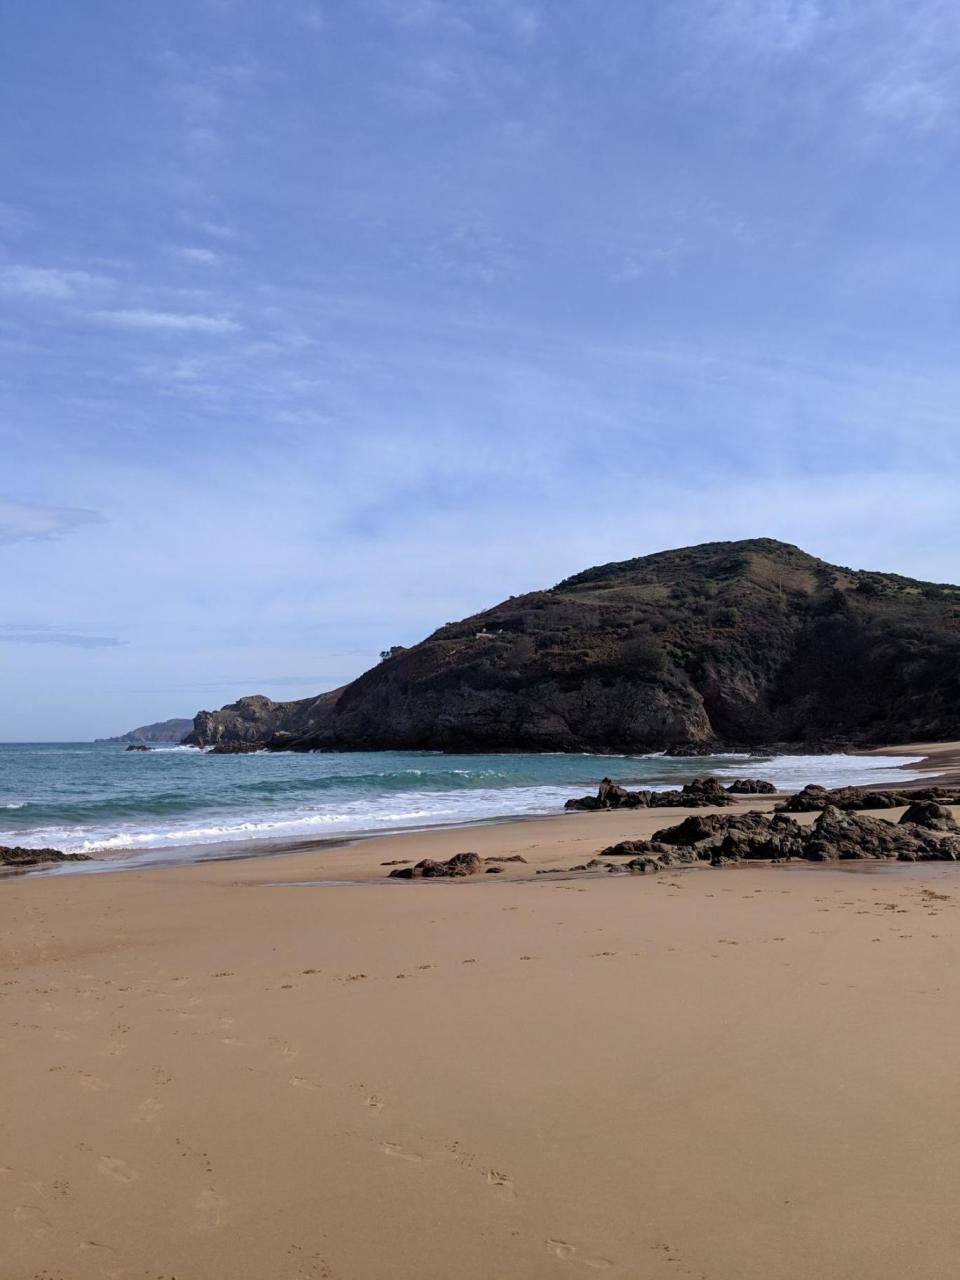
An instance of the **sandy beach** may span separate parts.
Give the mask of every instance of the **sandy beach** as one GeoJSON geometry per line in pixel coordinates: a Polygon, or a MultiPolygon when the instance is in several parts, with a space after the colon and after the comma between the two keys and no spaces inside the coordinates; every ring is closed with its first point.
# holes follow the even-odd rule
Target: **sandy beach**
{"type": "Polygon", "coordinates": [[[568,868],[617,839],[650,834],[666,815],[630,810],[385,837],[339,849],[236,862],[103,874],[18,877],[1,885],[0,1040],[5,1070],[0,1109],[0,1272],[4,1280],[309,1280],[546,1278],[585,1275],[711,1279],[953,1277],[960,1237],[953,1206],[960,1175],[955,1088],[960,990],[960,872],[951,864],[831,869],[801,865],[667,871],[655,876],[538,876],[539,867],[568,868]],[[463,851],[526,858],[500,875],[453,883],[386,883],[384,862],[463,851]]]}

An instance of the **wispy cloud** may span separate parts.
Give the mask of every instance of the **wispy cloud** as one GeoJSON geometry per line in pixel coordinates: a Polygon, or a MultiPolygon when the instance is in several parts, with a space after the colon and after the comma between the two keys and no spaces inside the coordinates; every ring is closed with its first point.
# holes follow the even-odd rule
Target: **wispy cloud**
{"type": "Polygon", "coordinates": [[[60,301],[74,299],[82,292],[112,283],[107,278],[82,271],[17,264],[0,269],[0,292],[9,296],[60,301]]]}
{"type": "Polygon", "coordinates": [[[190,246],[179,246],[172,249],[175,255],[190,263],[203,266],[218,266],[223,259],[220,254],[206,247],[190,246]]]}
{"type": "Polygon", "coordinates": [[[101,523],[104,519],[98,512],[86,509],[28,504],[0,498],[0,543],[33,542],[56,540],[86,525],[101,523]]]}
{"type": "Polygon", "coordinates": [[[242,325],[227,316],[155,311],[144,309],[120,309],[109,311],[97,311],[89,313],[91,318],[126,329],[160,332],[187,332],[213,334],[228,334],[240,332],[242,325]]]}
{"type": "Polygon", "coordinates": [[[58,645],[76,649],[110,648],[122,646],[127,642],[115,637],[96,636],[68,630],[53,626],[28,624],[0,624],[0,643],[7,643],[33,645],[58,645]]]}
{"type": "Polygon", "coordinates": [[[236,228],[229,224],[210,220],[201,219],[194,222],[197,228],[212,237],[221,240],[235,240],[239,234],[236,228]]]}

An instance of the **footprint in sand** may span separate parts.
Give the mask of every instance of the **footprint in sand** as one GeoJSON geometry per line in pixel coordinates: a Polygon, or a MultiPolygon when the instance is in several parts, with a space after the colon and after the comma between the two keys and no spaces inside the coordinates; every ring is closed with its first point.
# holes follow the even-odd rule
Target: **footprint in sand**
{"type": "Polygon", "coordinates": [[[37,1238],[41,1238],[47,1235],[52,1229],[52,1223],[43,1216],[43,1212],[39,1207],[32,1205],[20,1205],[15,1208],[13,1214],[14,1221],[23,1229],[27,1231],[37,1238]]]}
{"type": "Polygon", "coordinates": [[[397,1144],[385,1142],[380,1145],[381,1151],[386,1155],[402,1159],[409,1162],[418,1163],[422,1162],[423,1158],[419,1153],[412,1152],[405,1149],[397,1144]]]}
{"type": "Polygon", "coordinates": [[[164,1105],[159,1099],[151,1097],[142,1102],[137,1108],[134,1118],[134,1123],[142,1123],[151,1124],[156,1123],[158,1116],[164,1105]]]}
{"type": "Polygon", "coordinates": [[[270,1037],[268,1042],[280,1055],[283,1059],[290,1060],[298,1056],[299,1051],[291,1044],[277,1037],[270,1037]]]}
{"type": "Polygon", "coordinates": [[[227,1205],[227,1201],[212,1187],[204,1187],[193,1204],[198,1218],[193,1228],[200,1231],[213,1230],[221,1226],[227,1205]]]}
{"type": "Polygon", "coordinates": [[[610,1269],[614,1264],[611,1260],[601,1257],[586,1257],[579,1254],[576,1246],[560,1240],[548,1239],[545,1243],[547,1250],[560,1260],[574,1263],[591,1270],[601,1271],[610,1269]]]}
{"type": "Polygon", "coordinates": [[[121,1159],[105,1155],[100,1157],[96,1165],[98,1172],[122,1184],[129,1184],[136,1181],[141,1177],[140,1173],[121,1159]]]}
{"type": "Polygon", "coordinates": [[[311,1090],[320,1090],[322,1086],[321,1082],[312,1080],[296,1075],[290,1077],[289,1084],[293,1087],[311,1090]]]}
{"type": "Polygon", "coordinates": [[[371,1113],[377,1113],[382,1110],[384,1105],[383,1100],[376,1095],[371,1095],[365,1099],[365,1105],[371,1113]]]}
{"type": "Polygon", "coordinates": [[[107,1083],[97,1076],[93,1074],[81,1070],[77,1072],[78,1079],[81,1086],[90,1091],[99,1092],[109,1087],[107,1083]]]}
{"type": "Polygon", "coordinates": [[[515,1198],[514,1181],[506,1174],[497,1170],[487,1170],[484,1175],[487,1185],[494,1189],[507,1198],[515,1198]]]}

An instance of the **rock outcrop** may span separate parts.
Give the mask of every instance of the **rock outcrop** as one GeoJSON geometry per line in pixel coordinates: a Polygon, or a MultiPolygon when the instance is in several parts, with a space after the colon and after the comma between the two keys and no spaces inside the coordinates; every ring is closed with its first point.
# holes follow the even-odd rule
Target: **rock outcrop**
{"type": "Polygon", "coordinates": [[[445,624],[418,645],[384,649],[384,660],[340,691],[290,704],[246,697],[219,712],[199,712],[187,741],[196,745],[253,740],[275,749],[320,750],[405,749],[629,752],[714,750],[731,745],[753,749],[779,744],[811,746],[960,738],[960,588],[831,565],[783,542],[761,539],[704,544],[588,569],[547,590],[516,597],[460,622],[445,624]]]}
{"type": "Polygon", "coordinates": [[[735,803],[716,779],[696,779],[679,789],[664,791],[641,790],[632,792],[607,778],[603,778],[599,786],[597,795],[570,799],[565,804],[566,810],[582,810],[591,811],[608,809],[633,808],[723,807],[735,803]]]}
{"type": "MultiPolygon", "coordinates": [[[[960,858],[960,838],[953,839],[917,822],[892,822],[827,806],[812,825],[804,827],[786,814],[775,813],[771,818],[762,813],[691,815],[678,825],[656,831],[650,840],[625,841],[602,850],[602,857],[644,859],[659,866],[708,862],[717,867],[730,862],[755,859],[781,861],[797,858],[813,861],[864,859],[897,859],[903,861],[952,861],[960,858]]],[[[945,827],[943,831],[956,831],[960,837],[960,827],[945,827]]]]}
{"type": "Polygon", "coordinates": [[[91,860],[90,856],[82,853],[68,853],[52,848],[30,848],[18,846],[0,846],[0,867],[20,868],[33,867],[51,863],[80,862],[91,860]]]}
{"type": "Polygon", "coordinates": [[[476,852],[463,852],[455,855],[445,862],[440,862],[430,859],[424,859],[413,866],[399,867],[389,873],[390,878],[410,879],[431,878],[458,878],[478,874],[483,868],[483,861],[476,852]]]}
{"type": "Polygon", "coordinates": [[[736,780],[725,788],[729,794],[739,795],[774,794],[778,788],[772,783],[766,780],[745,778],[736,780]]]}
{"type": "Polygon", "coordinates": [[[960,834],[960,827],[950,809],[944,805],[930,800],[920,800],[911,804],[899,820],[901,824],[913,824],[935,831],[960,834]]]}
{"type": "Polygon", "coordinates": [[[828,789],[816,784],[810,784],[797,793],[776,805],[777,812],[814,812],[830,807],[843,810],[886,809],[908,806],[918,802],[929,802],[941,805],[960,804],[960,791],[944,787],[934,787],[905,790],[868,789],[861,787],[849,787],[828,789]]]}

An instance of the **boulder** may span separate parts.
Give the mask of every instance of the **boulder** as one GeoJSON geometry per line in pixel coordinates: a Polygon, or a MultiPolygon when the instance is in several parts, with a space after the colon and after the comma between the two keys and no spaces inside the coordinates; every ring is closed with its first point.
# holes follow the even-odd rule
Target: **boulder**
{"type": "Polygon", "coordinates": [[[804,831],[794,820],[784,815],[775,815],[773,819],[753,829],[732,827],[724,835],[716,854],[725,861],[756,860],[782,861],[802,855],[804,831]]]}
{"type": "Polygon", "coordinates": [[[949,808],[932,800],[921,800],[910,805],[900,819],[900,825],[913,824],[930,830],[960,834],[960,826],[949,808]]]}
{"type": "Polygon", "coordinates": [[[718,779],[711,777],[698,779],[683,785],[681,791],[684,796],[695,797],[699,800],[705,799],[712,803],[724,804],[728,803],[725,789],[718,779]]]}
{"type": "Polygon", "coordinates": [[[648,871],[655,872],[660,871],[662,863],[656,858],[648,855],[637,857],[622,865],[627,871],[645,873],[648,871]]]}
{"type": "Polygon", "coordinates": [[[413,866],[398,867],[389,873],[390,878],[416,879],[421,878],[451,878],[464,877],[476,874],[481,870],[483,865],[480,856],[474,852],[463,852],[455,855],[445,862],[440,862],[430,859],[424,859],[413,866]]]}
{"type": "Polygon", "coordinates": [[[725,788],[729,794],[745,794],[749,795],[760,794],[771,794],[776,792],[777,788],[773,783],[759,779],[744,778],[737,779],[725,788]]]}
{"type": "Polygon", "coordinates": [[[152,750],[152,748],[143,744],[132,743],[127,745],[125,749],[128,752],[148,752],[152,750]]]}
{"type": "Polygon", "coordinates": [[[811,812],[825,808],[829,802],[829,792],[823,786],[816,784],[809,784],[798,793],[789,797],[776,806],[778,812],[811,812]]]}
{"type": "Polygon", "coordinates": [[[659,829],[652,835],[652,841],[670,845],[690,846],[725,835],[730,831],[765,833],[769,827],[768,819],[762,813],[751,811],[745,814],[731,815],[710,814],[706,815],[692,815],[675,826],[659,829]]]}

